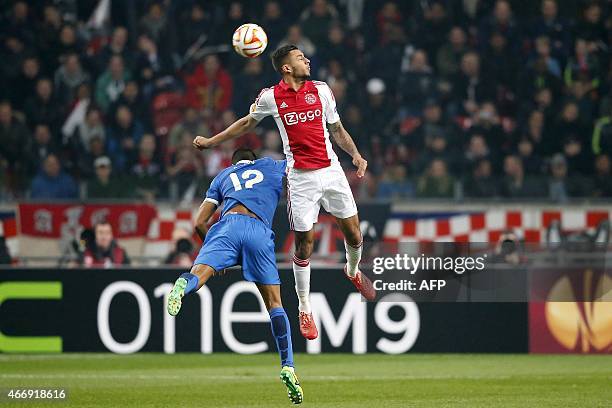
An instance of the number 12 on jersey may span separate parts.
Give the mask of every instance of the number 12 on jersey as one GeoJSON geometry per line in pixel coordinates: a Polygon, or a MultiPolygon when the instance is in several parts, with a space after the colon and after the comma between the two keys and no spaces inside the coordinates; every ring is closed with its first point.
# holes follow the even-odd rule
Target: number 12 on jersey
{"type": "MultiPolygon", "coordinates": [[[[257,170],[246,170],[241,174],[241,178],[245,180],[244,187],[248,189],[252,188],[256,184],[260,183],[265,179],[261,171],[257,170]]],[[[231,173],[229,176],[233,184],[235,191],[239,191],[243,189],[239,178],[236,173],[231,173]]]]}

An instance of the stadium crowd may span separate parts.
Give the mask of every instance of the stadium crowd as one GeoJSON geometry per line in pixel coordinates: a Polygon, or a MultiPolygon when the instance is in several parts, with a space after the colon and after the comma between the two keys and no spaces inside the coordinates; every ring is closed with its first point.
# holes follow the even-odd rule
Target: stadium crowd
{"type": "Polygon", "coordinates": [[[287,42],[298,45],[312,61],[313,77],[328,82],[334,93],[342,120],[370,165],[365,179],[356,179],[346,155],[342,155],[357,199],[403,197],[452,198],[539,198],[563,202],[574,197],[612,197],[612,62],[609,49],[612,30],[610,3],[575,0],[511,1],[464,0],[386,1],[361,0],[241,1],[202,1],[184,0],[111,2],[109,26],[90,18],[98,1],[53,0],[5,2],[0,29],[0,199],[153,198],[191,199],[202,192],[210,178],[229,163],[232,150],[242,145],[281,159],[281,139],[272,120],[264,120],[256,132],[203,154],[190,147],[194,135],[212,135],[245,114],[261,89],[279,81],[266,55],[249,61],[231,51],[232,31],[244,22],[257,22],[268,32],[268,52],[287,42]]]}

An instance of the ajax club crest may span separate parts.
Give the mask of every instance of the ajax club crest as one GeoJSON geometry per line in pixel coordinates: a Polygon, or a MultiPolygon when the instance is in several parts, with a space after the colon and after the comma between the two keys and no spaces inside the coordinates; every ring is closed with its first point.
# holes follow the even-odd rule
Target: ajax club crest
{"type": "Polygon", "coordinates": [[[305,97],[305,102],[309,104],[313,104],[316,103],[316,97],[314,94],[308,93],[309,94],[305,94],[304,99],[305,97]]]}

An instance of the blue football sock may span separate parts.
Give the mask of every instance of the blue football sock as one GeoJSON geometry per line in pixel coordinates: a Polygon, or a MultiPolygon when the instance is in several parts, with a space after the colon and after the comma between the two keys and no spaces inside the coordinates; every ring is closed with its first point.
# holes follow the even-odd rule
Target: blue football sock
{"type": "Polygon", "coordinates": [[[281,367],[286,366],[294,367],[290,324],[284,308],[280,307],[269,310],[269,312],[271,323],[272,333],[275,339],[281,362],[281,367]]]}
{"type": "Polygon", "coordinates": [[[185,291],[185,295],[196,291],[198,285],[199,279],[196,275],[189,273],[184,273],[179,277],[187,280],[187,285],[185,291]]]}

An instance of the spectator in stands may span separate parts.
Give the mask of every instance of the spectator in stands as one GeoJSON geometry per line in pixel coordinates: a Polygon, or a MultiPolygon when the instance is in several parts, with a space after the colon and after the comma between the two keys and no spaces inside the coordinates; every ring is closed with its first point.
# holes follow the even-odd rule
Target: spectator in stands
{"type": "Polygon", "coordinates": [[[479,44],[484,45],[493,32],[499,32],[503,34],[507,41],[514,50],[519,50],[520,46],[520,36],[518,24],[514,18],[512,10],[509,1],[505,0],[497,0],[495,3],[492,14],[484,19],[481,24],[479,30],[479,44]]]}
{"type": "Polygon", "coordinates": [[[135,162],[131,165],[130,172],[136,195],[150,201],[160,194],[161,181],[163,173],[162,161],[156,153],[156,138],[151,134],[145,134],[141,139],[138,148],[138,155],[135,162]]]}
{"type": "Polygon", "coordinates": [[[77,173],[81,179],[91,179],[95,177],[95,160],[108,154],[105,149],[105,144],[102,138],[98,136],[94,136],[89,141],[89,145],[85,151],[78,154],[76,161],[77,163],[77,173]]]}
{"type": "Polygon", "coordinates": [[[460,114],[473,114],[477,109],[478,104],[486,100],[493,100],[495,96],[495,86],[485,78],[481,72],[480,63],[480,57],[476,52],[470,51],[463,55],[461,63],[461,70],[455,77],[453,83],[453,100],[459,105],[454,109],[460,114]]]}
{"type": "MultiPolygon", "coordinates": [[[[193,135],[184,134],[180,145],[172,156],[169,164],[166,169],[166,174],[171,185],[171,196],[180,197],[191,187],[194,186],[197,181],[204,173],[204,165],[202,157],[191,145],[193,139],[193,135]]],[[[233,145],[231,143],[227,143],[228,147],[233,145]]],[[[220,146],[223,148],[226,146],[220,146]]]]}
{"type": "Polygon", "coordinates": [[[247,61],[240,75],[236,79],[233,98],[233,110],[243,116],[248,112],[251,104],[255,101],[261,90],[269,86],[270,80],[267,75],[264,75],[264,70],[262,58],[255,58],[247,61]]]}
{"type": "Polygon", "coordinates": [[[134,119],[133,114],[127,106],[120,106],[117,110],[113,124],[107,130],[107,150],[113,159],[116,168],[121,172],[129,163],[135,159],[136,151],[137,146],[144,132],[144,128],[140,121],[134,119]]]}
{"type": "MultiPolygon", "coordinates": [[[[425,141],[425,149],[413,164],[413,170],[418,173],[425,173],[431,166],[431,161],[438,159],[444,162],[445,170],[450,168],[453,172],[461,169],[461,157],[459,152],[454,148],[449,147],[450,136],[442,133],[433,133],[425,141]]],[[[437,167],[436,171],[441,170],[437,167]]]]}
{"type": "Polygon", "coordinates": [[[554,97],[560,96],[562,89],[562,81],[550,72],[546,58],[536,57],[523,71],[519,80],[519,85],[517,91],[520,98],[529,99],[533,97],[539,90],[546,89],[550,89],[554,97]]]}
{"type": "Polygon", "coordinates": [[[124,89],[127,82],[131,77],[130,71],[126,69],[123,58],[119,55],[112,55],[108,64],[108,68],[98,79],[96,83],[95,99],[100,108],[104,111],[108,109],[111,103],[117,100],[124,89]]]}
{"type": "Polygon", "coordinates": [[[233,90],[233,82],[229,74],[221,65],[219,59],[216,55],[209,55],[204,58],[203,63],[197,65],[196,69],[186,78],[186,82],[187,90],[185,96],[187,105],[195,109],[202,111],[207,111],[213,113],[219,113],[228,109],[231,103],[233,90]]]}
{"type": "Polygon", "coordinates": [[[516,155],[520,158],[523,165],[526,173],[532,175],[538,175],[542,174],[543,168],[543,163],[542,159],[535,151],[534,145],[532,141],[527,137],[522,137],[518,142],[516,146],[516,155]]]}
{"type": "Polygon", "coordinates": [[[475,198],[486,198],[497,197],[499,194],[499,182],[493,175],[493,167],[490,160],[486,158],[483,158],[473,163],[471,175],[464,184],[464,192],[465,196],[475,198]]]}
{"type": "Polygon", "coordinates": [[[13,102],[16,109],[23,110],[27,98],[28,98],[35,94],[36,85],[41,75],[41,71],[40,62],[38,58],[34,56],[28,56],[23,61],[20,74],[16,79],[13,87],[6,86],[6,89],[13,89],[7,97],[10,97],[13,102]]]}
{"type": "Polygon", "coordinates": [[[583,38],[594,43],[600,41],[604,43],[608,40],[607,31],[603,18],[602,7],[598,2],[593,1],[591,2],[586,2],[586,4],[581,21],[577,24],[576,31],[583,38]]]}
{"type": "Polygon", "coordinates": [[[612,197],[612,166],[608,155],[603,154],[595,157],[595,174],[593,180],[593,197],[604,198],[608,198],[612,197]]]}
{"type": "Polygon", "coordinates": [[[574,101],[570,100],[563,105],[559,117],[554,125],[555,132],[555,141],[551,138],[546,141],[549,148],[553,149],[554,152],[560,152],[562,149],[562,145],[565,140],[572,138],[579,140],[586,140],[590,132],[581,120],[578,106],[574,101]]]}
{"type": "Polygon", "coordinates": [[[452,135],[452,131],[443,116],[442,108],[437,100],[433,98],[428,98],[424,103],[424,108],[422,118],[417,128],[412,132],[407,132],[407,137],[406,142],[407,146],[414,150],[415,153],[422,151],[425,146],[425,141],[432,137],[435,134],[444,134],[450,136],[452,135]]]}
{"type": "Polygon", "coordinates": [[[33,21],[28,4],[24,1],[17,1],[13,3],[12,11],[4,23],[5,27],[3,27],[4,31],[11,34],[21,38],[26,46],[31,46],[35,45],[35,35],[32,27],[33,21]]]}
{"type": "Polygon", "coordinates": [[[429,198],[451,198],[454,194],[454,181],[453,177],[449,175],[446,162],[442,159],[437,158],[437,159],[432,160],[425,174],[418,181],[416,193],[418,197],[429,198]]]}
{"type": "Polygon", "coordinates": [[[74,138],[74,142],[78,148],[79,152],[85,152],[89,151],[89,147],[92,139],[97,138],[106,144],[106,133],[102,119],[102,113],[96,106],[89,106],[86,112],[84,120],[76,127],[74,138]]]}
{"type": "Polygon", "coordinates": [[[561,78],[561,68],[560,64],[558,60],[552,56],[552,51],[549,37],[544,36],[540,36],[535,39],[536,60],[539,59],[545,61],[548,72],[558,78],[561,78]]]}
{"type": "Polygon", "coordinates": [[[55,87],[58,98],[64,105],[70,104],[75,99],[77,90],[80,84],[90,82],[90,74],[82,68],[79,55],[73,52],[62,57],[62,65],[55,71],[54,80],[55,87]]]}
{"type": "Polygon", "coordinates": [[[173,250],[167,256],[163,263],[167,265],[174,265],[186,267],[190,267],[195,259],[194,254],[194,246],[191,240],[191,236],[190,232],[183,228],[175,228],[172,233],[173,250]]]}
{"type": "Polygon", "coordinates": [[[232,38],[234,30],[245,22],[244,9],[242,3],[237,1],[232,1],[227,8],[227,13],[225,17],[221,19],[219,23],[216,24],[213,40],[215,44],[225,44],[229,38],[232,38]]]}
{"type": "Polygon", "coordinates": [[[279,2],[275,0],[271,0],[266,2],[262,19],[262,27],[266,27],[266,31],[269,43],[268,48],[273,49],[278,48],[278,44],[286,33],[288,28],[288,24],[287,20],[283,15],[283,11],[279,2]]]}
{"type": "Polygon", "coordinates": [[[337,60],[341,67],[353,71],[355,67],[351,67],[355,57],[355,50],[346,39],[345,32],[340,24],[334,24],[330,27],[325,43],[324,41],[325,46],[320,48],[318,55],[322,66],[326,64],[331,60],[337,60]]]}
{"type": "Polygon", "coordinates": [[[488,145],[494,150],[493,154],[498,154],[503,150],[507,150],[510,146],[510,140],[505,136],[504,131],[501,125],[501,119],[493,102],[489,101],[485,101],[480,105],[475,107],[472,116],[472,124],[468,131],[475,133],[483,135],[488,145]]]}
{"type": "Polygon", "coordinates": [[[504,171],[505,175],[501,185],[500,192],[502,196],[509,198],[533,198],[542,197],[545,192],[545,187],[539,179],[525,175],[524,168],[520,158],[514,155],[507,155],[504,161],[504,171]]]}
{"type": "Polygon", "coordinates": [[[468,172],[475,168],[475,164],[480,162],[485,159],[491,159],[491,153],[489,147],[485,138],[482,134],[478,133],[471,134],[471,136],[464,154],[462,167],[468,170],[468,172]]]}
{"type": "MultiPolygon", "coordinates": [[[[208,40],[212,37],[214,29],[214,22],[211,15],[213,8],[211,5],[209,10],[202,4],[196,2],[193,3],[186,16],[181,19],[178,29],[179,41],[179,48],[181,53],[185,53],[187,49],[191,47],[201,38],[208,40]]],[[[265,25],[269,40],[271,36],[271,25],[265,25]]]]}
{"type": "Polygon", "coordinates": [[[311,6],[303,11],[300,17],[301,25],[304,35],[312,40],[316,44],[320,44],[325,42],[329,29],[333,21],[337,19],[338,13],[334,6],[328,3],[327,0],[312,0],[311,6]]]}
{"type": "Polygon", "coordinates": [[[155,42],[159,43],[167,25],[167,17],[161,1],[155,1],[150,3],[146,16],[145,14],[140,21],[140,32],[143,33],[155,42]]]}
{"type": "MultiPolygon", "coordinates": [[[[369,135],[363,125],[363,117],[361,109],[356,103],[351,103],[343,112],[343,125],[351,135],[356,145],[363,156],[370,160],[371,148],[369,135]]],[[[279,135],[279,141],[281,140],[279,135]]]]}
{"type": "Polygon", "coordinates": [[[130,187],[123,179],[118,176],[113,176],[112,162],[108,156],[98,157],[94,162],[95,179],[88,181],[86,187],[86,197],[92,199],[108,199],[127,198],[130,194],[130,187]]]}
{"type": "Polygon", "coordinates": [[[601,75],[599,61],[596,54],[590,50],[591,45],[583,38],[577,38],[574,47],[574,54],[569,58],[564,71],[564,77],[565,85],[569,87],[575,81],[581,79],[589,81],[595,85],[595,84],[601,80],[601,75]]]}
{"type": "Polygon", "coordinates": [[[383,45],[393,40],[393,38],[398,34],[398,28],[403,24],[403,16],[396,2],[386,1],[375,16],[375,23],[377,31],[376,36],[379,44],[383,45]]]}
{"type": "Polygon", "coordinates": [[[567,202],[570,197],[582,197],[589,195],[591,188],[588,180],[578,176],[569,176],[568,174],[567,161],[561,153],[559,153],[552,156],[550,168],[549,191],[549,198],[556,202],[567,202]]]}
{"type": "Polygon", "coordinates": [[[402,165],[396,165],[386,168],[378,185],[378,189],[375,197],[385,199],[405,197],[410,197],[414,195],[414,186],[408,181],[406,167],[402,165]]]}
{"type": "Polygon", "coordinates": [[[156,89],[164,87],[164,79],[168,74],[172,72],[173,66],[168,55],[159,51],[157,45],[151,37],[143,34],[139,36],[138,41],[138,54],[137,52],[134,71],[136,79],[138,80],[143,90],[144,95],[150,98],[156,89]]]}
{"type": "Polygon", "coordinates": [[[582,140],[574,136],[570,136],[563,142],[563,154],[566,161],[569,176],[586,175],[592,174],[593,170],[593,159],[592,154],[588,146],[585,146],[582,140]]]}
{"type": "Polygon", "coordinates": [[[129,80],[126,84],[124,89],[119,97],[110,107],[107,114],[109,118],[115,118],[118,110],[121,106],[127,107],[132,113],[135,119],[141,123],[145,129],[150,129],[152,126],[152,121],[150,105],[147,98],[146,98],[141,94],[139,85],[136,80],[129,80]]]}
{"type": "Polygon", "coordinates": [[[407,108],[407,114],[411,116],[420,115],[424,107],[424,103],[428,97],[435,97],[437,89],[435,79],[431,68],[427,59],[427,53],[423,50],[418,49],[414,52],[410,59],[410,65],[406,72],[402,73],[398,80],[398,89],[403,107],[407,108]]]}
{"type": "MultiPolygon", "coordinates": [[[[283,160],[284,156],[281,152],[282,148],[281,139],[280,135],[277,130],[269,130],[264,133],[263,140],[263,144],[262,149],[259,155],[261,157],[270,157],[276,160],[283,160]]],[[[352,137],[354,135],[351,133],[352,137]]]]}
{"type": "Polygon", "coordinates": [[[499,86],[505,86],[510,92],[514,92],[514,88],[516,85],[517,74],[521,65],[522,61],[517,60],[516,56],[516,52],[511,49],[507,39],[502,33],[495,30],[488,39],[486,48],[482,54],[483,66],[484,71],[489,73],[490,79],[499,86]]]}
{"type": "Polygon", "coordinates": [[[58,132],[60,128],[64,114],[61,102],[54,97],[53,92],[53,85],[50,79],[46,78],[42,78],[37,81],[36,88],[36,94],[27,100],[24,109],[28,122],[32,126],[36,123],[47,123],[53,132],[58,132]]]}
{"type": "Polygon", "coordinates": [[[278,48],[288,44],[292,44],[297,46],[308,58],[312,58],[316,55],[317,49],[315,45],[311,40],[311,39],[304,35],[302,29],[299,25],[292,25],[288,28],[286,37],[282,39],[278,45],[278,48]]]}
{"type": "Polygon", "coordinates": [[[102,72],[108,67],[112,57],[119,56],[126,67],[131,67],[132,63],[132,53],[128,46],[128,30],[124,27],[119,26],[114,28],[110,41],[98,54],[97,63],[98,71],[102,72]]]}
{"type": "Polygon", "coordinates": [[[83,44],[81,43],[76,31],[75,27],[69,24],[65,24],[60,30],[59,41],[49,50],[45,50],[49,52],[48,67],[53,73],[59,66],[61,62],[60,60],[61,56],[71,53],[75,53],[79,55],[84,55],[83,44]]]}
{"type": "Polygon", "coordinates": [[[3,98],[10,98],[9,92],[3,90],[8,88],[19,76],[19,71],[22,65],[26,55],[25,51],[25,47],[22,41],[14,35],[9,34],[3,38],[3,47],[0,47],[0,61],[2,61],[0,73],[0,80],[4,86],[1,94],[3,98]]]}
{"type": "Polygon", "coordinates": [[[31,192],[30,197],[34,199],[73,199],[77,198],[77,186],[73,178],[68,174],[63,171],[58,157],[54,154],[49,154],[45,159],[41,168],[37,176],[32,181],[30,189],[31,192]]]}
{"type": "Polygon", "coordinates": [[[27,185],[25,178],[27,171],[27,162],[28,154],[32,142],[30,132],[23,122],[13,112],[10,102],[3,100],[0,104],[0,158],[6,162],[8,171],[12,176],[11,183],[13,187],[20,189],[27,185]]]}
{"type": "Polygon", "coordinates": [[[434,60],[438,49],[445,43],[450,27],[450,23],[447,9],[444,1],[440,0],[435,0],[430,2],[423,10],[423,19],[418,26],[415,38],[418,46],[426,51],[429,60],[434,60]]]}
{"type": "Polygon", "coordinates": [[[34,129],[34,136],[32,145],[28,157],[27,163],[30,167],[29,173],[33,176],[38,172],[41,162],[42,164],[47,156],[52,153],[56,155],[58,154],[59,150],[58,146],[52,135],[51,131],[48,125],[44,124],[37,124],[34,129]]]}
{"type": "Polygon", "coordinates": [[[571,31],[568,22],[558,15],[558,5],[556,0],[543,0],[541,4],[541,16],[536,19],[531,29],[531,34],[532,40],[541,36],[545,36],[550,39],[552,50],[552,54],[559,58],[563,58],[567,57],[571,42],[571,31]]]}
{"type": "Polygon", "coordinates": [[[534,147],[534,151],[540,156],[547,156],[555,151],[555,146],[549,146],[548,141],[549,137],[545,127],[545,118],[544,113],[538,110],[533,110],[529,114],[525,128],[525,135],[530,140],[534,147]]]}
{"type": "Polygon", "coordinates": [[[386,132],[386,130],[390,128],[393,115],[390,109],[390,101],[386,93],[387,88],[385,82],[379,78],[372,78],[366,83],[367,101],[365,108],[369,120],[364,125],[369,135],[378,134],[380,135],[386,132]]]}
{"type": "Polygon", "coordinates": [[[98,267],[109,268],[120,265],[130,265],[130,260],[126,252],[113,238],[113,232],[111,224],[106,221],[102,221],[95,224],[94,228],[95,240],[92,246],[87,248],[83,257],[83,266],[90,268],[98,267]]]}
{"type": "Polygon", "coordinates": [[[186,108],[183,119],[172,128],[169,134],[168,141],[168,152],[173,153],[179,145],[185,133],[196,136],[196,135],[208,137],[210,135],[210,131],[206,123],[196,109],[192,108],[186,108]]]}
{"type": "MultiPolygon", "coordinates": [[[[43,20],[37,30],[37,44],[41,50],[49,50],[53,47],[54,43],[58,40],[63,23],[63,16],[59,9],[54,4],[48,4],[44,6],[43,15],[43,20]]],[[[52,65],[53,62],[48,60],[49,55],[46,52],[41,55],[45,60],[45,65],[52,65]]]]}
{"type": "Polygon", "coordinates": [[[436,64],[439,75],[446,79],[451,78],[459,72],[462,58],[467,51],[466,41],[467,42],[465,31],[461,27],[455,26],[450,31],[448,35],[448,42],[440,47],[436,55],[436,64]]]}

